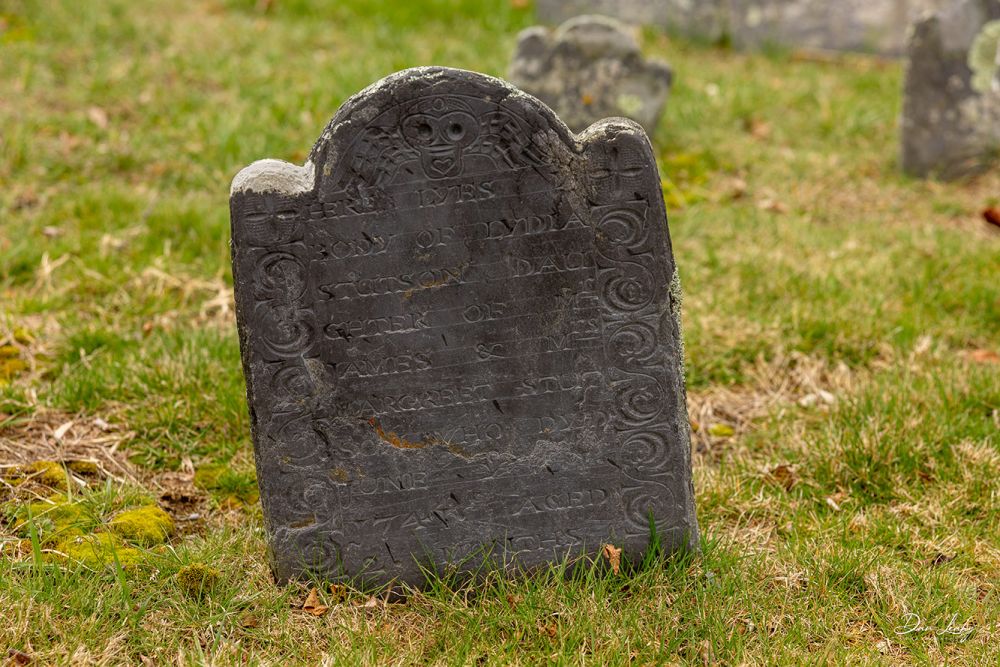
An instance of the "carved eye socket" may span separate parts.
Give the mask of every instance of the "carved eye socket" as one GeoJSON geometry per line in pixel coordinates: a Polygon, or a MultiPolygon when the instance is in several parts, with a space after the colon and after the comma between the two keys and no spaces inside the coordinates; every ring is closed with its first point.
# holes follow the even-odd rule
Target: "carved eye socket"
{"type": "Polygon", "coordinates": [[[411,145],[418,146],[424,146],[433,143],[436,135],[435,120],[422,114],[418,114],[409,117],[404,120],[402,126],[402,132],[404,136],[411,145]]]}
{"type": "Polygon", "coordinates": [[[463,112],[452,112],[442,117],[440,127],[442,127],[444,135],[448,142],[460,146],[466,146],[472,143],[475,139],[478,133],[478,128],[476,120],[470,114],[463,112]]]}

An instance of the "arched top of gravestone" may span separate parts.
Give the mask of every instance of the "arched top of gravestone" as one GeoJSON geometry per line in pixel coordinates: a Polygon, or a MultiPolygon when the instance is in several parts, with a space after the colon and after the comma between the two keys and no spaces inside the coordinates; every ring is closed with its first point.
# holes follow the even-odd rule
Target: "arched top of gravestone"
{"type": "Polygon", "coordinates": [[[244,169],[232,180],[231,195],[242,192],[273,193],[292,197],[312,192],[322,201],[345,191],[359,197],[374,196],[386,185],[424,178],[441,179],[501,168],[533,167],[544,173],[559,167],[572,167],[600,136],[611,142],[616,135],[630,134],[647,146],[649,160],[653,159],[647,136],[638,124],[626,118],[606,118],[576,135],[541,101],[498,78],[474,72],[446,67],[417,67],[389,75],[348,99],[330,120],[302,167],[274,159],[259,160],[244,169]]]}

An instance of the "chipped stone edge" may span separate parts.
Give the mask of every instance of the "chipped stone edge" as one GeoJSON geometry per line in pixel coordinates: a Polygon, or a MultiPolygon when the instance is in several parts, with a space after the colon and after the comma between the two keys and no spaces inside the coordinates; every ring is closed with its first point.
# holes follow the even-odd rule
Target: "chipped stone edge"
{"type": "Polygon", "coordinates": [[[315,171],[312,162],[308,161],[301,167],[291,163],[276,159],[262,159],[254,162],[240,171],[232,180],[230,191],[230,197],[240,193],[254,192],[259,194],[272,193],[294,196],[311,191],[314,187],[315,171]]]}

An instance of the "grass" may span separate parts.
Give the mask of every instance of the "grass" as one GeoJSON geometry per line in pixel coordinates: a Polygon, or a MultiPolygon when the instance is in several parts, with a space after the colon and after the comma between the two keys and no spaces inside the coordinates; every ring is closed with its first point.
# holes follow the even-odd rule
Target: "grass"
{"type": "Polygon", "coordinates": [[[322,616],[301,611],[309,585],[277,588],[268,576],[232,311],[228,246],[228,182],[238,169],[261,156],[299,161],[345,97],[392,71],[420,64],[444,64],[503,75],[518,29],[531,24],[531,10],[509,1],[197,0],[183,3],[8,0],[0,8],[0,342],[0,464],[24,463],[84,448],[106,474],[68,492],[99,515],[152,496],[179,518],[177,534],[165,546],[139,547],[138,563],[70,564],[47,557],[43,522],[0,533],[0,646],[24,652],[41,664],[281,663],[902,664],[998,664],[1000,651],[1000,366],[991,361],[1000,350],[1000,239],[978,216],[1000,199],[1000,172],[952,184],[910,180],[898,175],[896,133],[901,67],[855,56],[825,63],[782,51],[748,55],[647,32],[645,47],[673,64],[677,81],[656,138],[676,257],[682,273],[690,412],[695,425],[695,487],[706,549],[700,558],[665,560],[619,575],[584,567],[568,578],[561,567],[510,581],[492,574],[472,587],[438,576],[402,604],[317,584],[322,616]],[[204,567],[220,571],[214,583],[193,595],[177,575],[204,567]]]}

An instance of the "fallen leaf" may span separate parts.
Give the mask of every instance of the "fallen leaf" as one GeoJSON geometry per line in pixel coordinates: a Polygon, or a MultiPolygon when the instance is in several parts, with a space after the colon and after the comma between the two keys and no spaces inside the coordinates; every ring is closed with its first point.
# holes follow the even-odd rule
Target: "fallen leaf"
{"type": "Polygon", "coordinates": [[[241,616],[239,623],[241,627],[246,628],[256,628],[259,624],[259,620],[256,615],[248,612],[241,616]]]}
{"type": "Polygon", "coordinates": [[[613,574],[618,575],[620,571],[620,561],[622,550],[611,544],[604,544],[602,553],[608,561],[612,570],[613,574]]]}
{"type": "Polygon", "coordinates": [[[828,506],[835,511],[840,511],[841,509],[840,505],[831,497],[826,497],[825,501],[828,506]]]}
{"type": "Polygon", "coordinates": [[[744,129],[755,138],[763,140],[769,138],[771,133],[771,125],[765,121],[751,117],[744,120],[744,129]]]}
{"type": "Polygon", "coordinates": [[[31,656],[23,652],[10,648],[7,653],[7,660],[9,665],[29,665],[32,661],[31,656]]]}
{"type": "Polygon", "coordinates": [[[953,555],[950,556],[939,552],[932,558],[927,561],[927,565],[932,566],[938,566],[952,561],[957,557],[953,555]]]}
{"type": "Polygon", "coordinates": [[[690,424],[692,431],[693,432],[697,432],[699,431],[701,427],[700,423],[696,420],[694,419],[690,419],[690,424]]]}
{"type": "Polygon", "coordinates": [[[107,129],[109,122],[107,112],[96,106],[90,106],[87,111],[87,118],[101,129],[107,129]]]}
{"type": "Polygon", "coordinates": [[[512,8],[517,9],[523,9],[529,7],[531,3],[531,0],[510,0],[510,4],[512,8]]]}
{"type": "Polygon", "coordinates": [[[151,658],[141,653],[139,657],[141,664],[145,667],[155,667],[155,661],[151,658]]]}
{"type": "Polygon", "coordinates": [[[964,354],[969,360],[978,363],[1000,363],[1000,355],[991,350],[983,349],[976,349],[974,350],[968,351],[964,354]]]}
{"type": "Polygon", "coordinates": [[[758,208],[772,213],[783,214],[788,212],[788,206],[779,200],[770,198],[763,198],[757,204],[758,208]]]}
{"type": "Polygon", "coordinates": [[[747,193],[748,185],[744,179],[735,176],[730,182],[730,188],[729,197],[734,200],[742,198],[747,193]]]}
{"type": "Polygon", "coordinates": [[[593,96],[586,93],[582,95],[581,100],[583,104],[588,106],[592,104],[594,100],[593,96]]]}
{"type": "Polygon", "coordinates": [[[61,441],[73,426],[74,422],[71,420],[61,425],[54,431],[53,436],[56,440],[61,441]]]}
{"type": "Polygon", "coordinates": [[[520,597],[513,594],[507,594],[506,599],[508,605],[511,609],[515,609],[520,601],[520,597]]]}
{"type": "Polygon", "coordinates": [[[367,609],[373,609],[379,607],[379,601],[376,597],[372,596],[364,603],[363,607],[367,609]]]}
{"type": "Polygon", "coordinates": [[[47,238],[55,238],[62,235],[63,231],[59,228],[54,226],[45,226],[42,230],[43,235],[47,238]]]}
{"type": "Polygon", "coordinates": [[[986,222],[995,226],[1000,227],[1000,208],[996,207],[989,207],[983,210],[982,215],[986,222]]]}
{"type": "Polygon", "coordinates": [[[797,480],[795,472],[793,467],[787,464],[779,464],[768,470],[767,474],[770,479],[781,486],[787,491],[792,489],[791,488],[796,484],[797,480]]]}
{"type": "Polygon", "coordinates": [[[556,637],[558,628],[556,621],[550,621],[548,622],[539,622],[539,629],[540,633],[549,637],[552,638],[556,637]]]}
{"type": "Polygon", "coordinates": [[[302,610],[309,614],[317,617],[323,615],[330,607],[321,604],[319,598],[318,589],[314,587],[310,591],[302,607],[302,610]]]}
{"type": "Polygon", "coordinates": [[[708,429],[709,434],[716,437],[732,437],[735,433],[735,429],[730,425],[719,423],[711,425],[708,429]]]}

